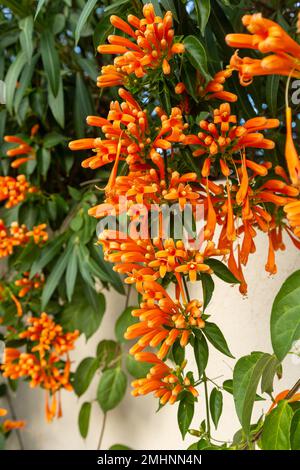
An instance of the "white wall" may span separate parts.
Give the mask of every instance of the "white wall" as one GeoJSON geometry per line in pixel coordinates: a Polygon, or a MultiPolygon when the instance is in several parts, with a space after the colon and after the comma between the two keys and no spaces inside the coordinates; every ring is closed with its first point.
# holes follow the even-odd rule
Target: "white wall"
{"type": "MultiPolygon", "coordinates": [[[[277,253],[278,274],[270,278],[264,270],[267,249],[265,238],[258,236],[256,240],[257,253],[251,257],[246,271],[249,284],[249,293],[246,299],[239,294],[237,287],[232,287],[217,281],[214,297],[207,311],[213,316],[213,321],[218,324],[224,333],[232,352],[237,358],[256,350],[271,352],[269,321],[272,302],[282,283],[290,274],[300,267],[300,255],[292,245],[287,242],[287,251],[277,253]]],[[[89,390],[79,401],[73,393],[63,392],[63,418],[48,425],[44,419],[44,392],[29,389],[26,384],[22,384],[14,401],[18,418],[27,420],[27,425],[22,434],[26,449],[96,449],[102,421],[102,414],[94,403],[89,435],[85,442],[80,436],[77,427],[78,412],[82,401],[94,398],[97,381],[97,377],[89,390]]],[[[184,449],[196,439],[188,436],[183,443],[176,422],[177,405],[164,407],[160,412],[156,414],[157,400],[151,397],[133,398],[128,391],[125,399],[118,408],[109,413],[102,448],[106,449],[116,443],[122,443],[136,449],[184,449]]],[[[78,341],[76,352],[72,354],[76,363],[86,356],[95,353],[96,346],[100,340],[114,338],[113,328],[115,320],[122,310],[125,301],[122,296],[112,293],[107,296],[107,310],[100,331],[86,344],[83,338],[78,341]]],[[[218,439],[230,440],[239,426],[238,420],[235,416],[232,396],[224,391],[224,412],[219,425],[219,430],[212,435],[218,439]]],[[[231,377],[235,361],[212,350],[207,374],[211,378],[222,377],[216,380],[220,383],[231,377]]],[[[293,385],[299,377],[299,365],[289,355],[284,364],[284,377],[276,387],[275,393],[293,385]]],[[[192,426],[197,427],[204,417],[204,397],[201,391],[192,426]]],[[[192,286],[192,298],[201,295],[200,284],[192,286]]],[[[261,401],[256,406],[255,413],[258,417],[264,405],[261,401]]],[[[18,448],[15,438],[10,438],[10,448],[18,448]]]]}

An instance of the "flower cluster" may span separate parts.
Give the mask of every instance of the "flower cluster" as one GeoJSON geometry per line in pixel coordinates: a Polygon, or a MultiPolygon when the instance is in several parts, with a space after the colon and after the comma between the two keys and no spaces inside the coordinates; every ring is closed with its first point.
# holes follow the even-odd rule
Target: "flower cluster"
{"type": "MultiPolygon", "coordinates": [[[[123,102],[112,101],[107,117],[90,116],[86,119],[89,125],[99,127],[104,137],[81,139],[68,144],[72,150],[90,150],[94,153],[81,164],[86,168],[96,169],[110,163],[112,167],[104,202],[90,209],[89,214],[94,217],[114,216],[118,222],[114,229],[101,229],[98,242],[103,248],[105,260],[114,264],[114,270],[125,276],[124,283],[135,286],[140,298],[139,308],[133,309],[132,314],[137,321],[127,328],[125,339],[136,341],[129,351],[137,360],[154,364],[147,376],[133,382],[133,396],[153,392],[163,405],[176,402],[185,391],[197,397],[192,374],[183,375],[184,362],[174,370],[166,363],[174,346],[184,348],[205,332],[207,318],[201,300],[189,298],[188,284],[214,275],[214,267],[224,262],[240,284],[240,291],[246,295],[247,285],[243,270],[250,256],[256,249],[255,240],[258,230],[265,234],[268,243],[266,272],[276,274],[275,251],[284,249],[283,230],[287,232],[296,246],[300,249],[299,234],[300,219],[299,190],[281,166],[272,166],[267,157],[267,152],[275,147],[271,132],[280,125],[279,120],[259,115],[246,121],[231,112],[230,103],[237,101],[236,95],[224,89],[225,83],[236,68],[234,62],[218,73],[206,84],[198,77],[197,94],[208,100],[220,100],[225,101],[199,122],[194,122],[190,115],[187,88],[176,76],[174,95],[180,104],[166,112],[155,97],[144,107],[139,103],[148,101],[139,96],[139,82],[145,86],[144,77],[153,69],[160,71],[160,77],[169,72],[168,60],[174,52],[183,52],[183,48],[173,44],[171,13],[167,12],[163,20],[155,16],[153,8],[146,5],[141,21],[129,14],[128,23],[115,16],[111,18],[112,24],[130,37],[108,36],[109,45],[99,46],[100,53],[119,54],[113,64],[105,66],[98,81],[99,86],[123,85],[118,94],[123,102]],[[164,232],[163,206],[170,208],[175,202],[181,214],[190,206],[194,224],[204,221],[202,237],[198,244],[189,245],[189,235],[176,237],[172,231],[167,237],[164,232]],[[181,171],[187,153],[194,156],[192,172],[181,171]],[[123,229],[121,219],[130,221],[129,228],[123,229]],[[157,224],[156,235],[151,232],[153,219],[157,224]],[[120,161],[126,163],[118,175],[120,161]],[[202,216],[197,213],[198,205],[203,209],[202,216]],[[174,287],[172,294],[167,288],[171,283],[174,287]],[[169,43],[164,33],[171,37],[169,43]]],[[[247,17],[246,22],[254,36],[243,41],[264,52],[268,51],[262,45],[268,34],[253,26],[256,20],[261,25],[260,17],[247,17]]],[[[227,41],[232,45],[235,39],[231,35],[227,41]]],[[[176,222],[171,218],[170,226],[174,228],[176,222]]]]}
{"type": "Polygon", "coordinates": [[[117,16],[113,15],[110,19],[112,25],[117,29],[126,34],[129,38],[123,36],[113,35],[108,36],[109,45],[100,45],[97,50],[102,54],[114,54],[118,55],[115,59],[113,65],[105,66],[102,68],[102,72],[97,82],[98,86],[103,88],[110,86],[127,84],[133,74],[136,78],[142,78],[152,70],[162,70],[164,74],[169,75],[171,70],[169,62],[175,54],[184,53],[184,48],[183,44],[174,42],[174,31],[172,28],[172,16],[171,12],[167,12],[163,18],[156,16],[154,9],[152,4],[145,4],[143,10],[144,17],[140,19],[133,15],[129,15],[127,19],[128,23],[117,16]]]}
{"type": "Polygon", "coordinates": [[[4,137],[5,142],[13,144],[17,144],[17,146],[6,151],[6,155],[11,158],[16,158],[11,164],[11,168],[19,168],[19,166],[27,162],[36,158],[36,152],[33,146],[34,141],[34,137],[35,137],[39,129],[39,125],[34,125],[31,130],[29,141],[25,140],[21,137],[13,135],[9,135],[4,137]]]}
{"type": "MultiPolygon", "coordinates": [[[[4,430],[3,431],[3,433],[8,433],[13,430],[18,429],[22,429],[25,425],[26,424],[24,420],[15,420],[5,419],[1,425],[0,423],[0,429],[4,430]]],[[[7,414],[7,410],[2,408],[0,408],[0,417],[5,417],[7,414]]]]}
{"type": "Polygon", "coordinates": [[[12,222],[9,228],[4,223],[0,218],[0,258],[2,258],[11,255],[13,252],[15,247],[27,245],[31,240],[36,244],[40,244],[46,242],[48,239],[48,235],[46,231],[46,224],[40,224],[34,227],[30,231],[25,224],[19,225],[19,222],[12,222]]]}
{"type": "Polygon", "coordinates": [[[23,352],[15,348],[6,348],[2,366],[3,376],[15,380],[20,378],[24,378],[30,380],[30,387],[35,387],[40,386],[46,390],[46,417],[49,422],[57,415],[59,418],[62,414],[59,393],[58,402],[56,395],[61,389],[72,390],[72,386],[70,383],[70,370],[71,362],[68,354],[74,347],[74,343],[79,335],[79,331],[64,333],[62,327],[58,324],[49,316],[44,312],[38,317],[30,317],[28,320],[28,325],[27,329],[19,334],[19,338],[27,340],[27,351],[23,352]]]}
{"type": "Polygon", "coordinates": [[[6,201],[5,206],[7,208],[13,207],[26,199],[27,193],[33,193],[37,191],[36,187],[31,186],[27,180],[25,175],[19,175],[15,178],[10,176],[0,176],[0,201],[6,201]]]}
{"type": "Polygon", "coordinates": [[[15,286],[19,288],[18,297],[21,298],[25,297],[29,292],[35,289],[39,289],[43,286],[45,279],[43,274],[41,274],[41,275],[37,273],[31,280],[29,272],[24,272],[21,278],[15,280],[15,286]]]}

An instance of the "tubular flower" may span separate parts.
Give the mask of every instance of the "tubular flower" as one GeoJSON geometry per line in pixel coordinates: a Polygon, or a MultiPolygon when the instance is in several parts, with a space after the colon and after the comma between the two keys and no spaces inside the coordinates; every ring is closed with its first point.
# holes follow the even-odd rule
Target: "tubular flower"
{"type": "Polygon", "coordinates": [[[236,94],[229,92],[224,90],[224,85],[227,79],[231,77],[233,70],[230,68],[226,68],[228,69],[217,72],[213,78],[206,86],[203,90],[199,90],[201,95],[205,96],[207,100],[217,99],[228,102],[236,102],[238,98],[236,94]]]}
{"type": "Polygon", "coordinates": [[[95,169],[109,163],[114,162],[114,166],[108,186],[109,190],[115,182],[117,169],[119,161],[126,160],[131,170],[136,166],[147,167],[151,161],[159,168],[161,178],[164,178],[164,169],[162,151],[171,151],[173,143],[183,143],[185,138],[184,131],[187,127],[183,122],[182,114],[180,108],[173,108],[169,117],[159,108],[156,109],[160,119],[160,126],[153,132],[151,132],[146,111],[142,110],[140,106],[128,91],[120,88],[119,95],[125,100],[121,105],[117,102],[111,102],[110,109],[107,118],[103,118],[90,115],[87,119],[88,124],[93,126],[100,127],[105,136],[105,139],[97,138],[82,139],[70,142],[69,146],[71,150],[77,150],[92,149],[95,155],[83,161],[82,166],[88,168],[95,169]]]}
{"type": "Polygon", "coordinates": [[[18,297],[22,298],[28,294],[31,290],[41,288],[44,282],[44,276],[42,275],[36,274],[32,280],[29,276],[30,274],[29,272],[25,272],[24,274],[23,272],[22,278],[16,280],[15,282],[15,286],[19,288],[18,297]]]}
{"type": "Polygon", "coordinates": [[[26,423],[24,420],[5,420],[3,423],[3,429],[5,433],[9,432],[16,429],[21,429],[25,427],[26,423]]]}
{"type": "MultiPolygon", "coordinates": [[[[193,153],[194,157],[203,156],[207,156],[203,164],[202,175],[205,177],[209,176],[212,164],[218,159],[221,171],[227,178],[235,168],[232,159],[232,155],[246,148],[272,149],[275,145],[273,141],[266,138],[258,131],[276,128],[279,124],[278,119],[269,119],[262,117],[253,118],[249,120],[242,126],[237,126],[237,117],[231,114],[231,109],[229,103],[223,103],[219,109],[215,109],[213,115],[213,122],[206,120],[202,120],[199,124],[201,131],[196,135],[190,135],[186,137],[185,143],[196,147],[193,153]]],[[[267,169],[252,162],[246,159],[246,166],[251,169],[260,170],[263,175],[267,173],[267,169]]]]}
{"type": "Polygon", "coordinates": [[[156,288],[158,284],[152,281],[145,281],[144,286],[144,300],[140,305],[140,309],[132,310],[132,316],[139,318],[139,322],[128,327],[124,337],[129,340],[140,337],[137,343],[129,350],[133,354],[149,346],[154,348],[160,345],[157,355],[159,359],[163,360],[176,340],[180,342],[181,347],[185,347],[188,343],[189,339],[192,334],[192,328],[204,328],[205,323],[201,317],[202,313],[201,309],[202,303],[196,300],[192,300],[185,305],[173,301],[165,290],[161,290],[161,295],[153,300],[153,298],[147,299],[147,294],[151,293],[153,288],[156,288]]]}
{"type": "Polygon", "coordinates": [[[25,200],[27,193],[33,193],[38,190],[34,187],[30,186],[30,183],[26,179],[25,175],[18,175],[16,178],[8,176],[4,177],[0,176],[0,201],[6,201],[5,207],[10,208],[16,205],[25,200]]]}
{"type": "Polygon", "coordinates": [[[98,86],[109,86],[105,83],[119,84],[117,76],[129,76],[133,74],[138,78],[142,78],[151,70],[162,69],[163,73],[167,75],[170,74],[170,66],[169,62],[175,54],[184,53],[184,44],[174,43],[174,31],[172,28],[172,14],[169,10],[163,18],[156,16],[153,5],[147,3],[143,8],[143,12],[144,18],[140,19],[130,14],[127,19],[128,23],[117,16],[113,15],[110,19],[112,25],[117,29],[126,34],[129,38],[123,36],[113,35],[108,36],[109,45],[100,45],[97,50],[102,54],[115,54],[119,55],[114,60],[115,71],[110,70],[102,70],[103,76],[98,78],[98,86]]]}
{"type": "Polygon", "coordinates": [[[244,25],[251,34],[230,34],[226,36],[226,41],[229,46],[237,48],[245,48],[257,50],[264,54],[269,53],[274,53],[265,57],[261,60],[248,58],[240,59],[236,53],[233,57],[230,63],[231,67],[239,72],[240,80],[242,85],[246,86],[252,82],[254,76],[275,74],[277,75],[292,76],[298,78],[300,77],[300,67],[299,63],[300,45],[289,36],[280,25],[268,19],[262,17],[261,13],[257,13],[252,15],[245,15],[242,20],[244,25]]]}
{"type": "Polygon", "coordinates": [[[154,364],[145,378],[139,379],[132,382],[133,389],[132,394],[134,396],[139,396],[154,392],[155,397],[159,398],[161,404],[165,405],[166,403],[173,404],[178,400],[180,393],[184,390],[191,393],[196,399],[198,393],[192,384],[189,378],[183,376],[181,368],[175,370],[170,368],[169,366],[160,360],[152,353],[136,353],[135,358],[139,361],[148,362],[154,364]]]}
{"type": "Polygon", "coordinates": [[[287,216],[287,219],[289,223],[289,225],[296,236],[296,237],[300,238],[300,201],[294,201],[289,203],[284,206],[284,210],[287,216]]]}
{"type": "Polygon", "coordinates": [[[60,394],[59,397],[59,403],[57,403],[56,393],[62,388],[69,390],[73,390],[69,380],[70,372],[70,360],[68,354],[70,350],[74,349],[74,343],[79,335],[78,331],[63,333],[61,326],[56,324],[46,313],[42,313],[39,318],[33,317],[28,319],[29,326],[25,331],[19,334],[19,337],[28,341],[29,352],[23,353],[17,349],[11,348],[7,348],[4,353],[4,361],[2,366],[3,376],[14,380],[20,378],[25,378],[30,380],[30,387],[35,387],[40,386],[46,390],[46,417],[49,422],[56,416],[61,417],[60,394]],[[49,395],[51,395],[51,402],[49,405],[49,395]]]}
{"type": "Polygon", "coordinates": [[[7,156],[13,158],[18,157],[11,164],[12,168],[18,168],[20,165],[36,158],[36,152],[33,146],[33,141],[35,136],[39,129],[39,125],[34,125],[31,130],[30,138],[28,139],[30,143],[29,143],[22,138],[21,137],[9,135],[4,137],[4,140],[9,143],[16,144],[18,145],[13,148],[8,150],[6,153],[7,156]]]}

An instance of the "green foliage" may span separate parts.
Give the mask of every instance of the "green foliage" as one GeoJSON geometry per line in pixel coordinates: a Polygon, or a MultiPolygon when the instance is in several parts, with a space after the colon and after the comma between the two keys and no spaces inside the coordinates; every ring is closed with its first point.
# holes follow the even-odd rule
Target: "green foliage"
{"type": "Polygon", "coordinates": [[[126,391],[127,385],[127,378],[124,372],[118,367],[111,369],[104,372],[100,379],[97,391],[97,400],[104,413],[114,408],[119,404],[123,397],[126,391]]]}

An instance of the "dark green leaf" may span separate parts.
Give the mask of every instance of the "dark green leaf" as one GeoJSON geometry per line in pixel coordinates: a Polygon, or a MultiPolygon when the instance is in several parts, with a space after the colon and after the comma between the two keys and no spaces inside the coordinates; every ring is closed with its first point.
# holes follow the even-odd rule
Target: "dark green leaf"
{"type": "Polygon", "coordinates": [[[83,9],[78,20],[75,32],[75,46],[77,45],[80,38],[81,32],[83,29],[88,19],[91,14],[97,3],[97,0],[88,0],[85,4],[83,9]]]}
{"type": "Polygon", "coordinates": [[[226,341],[223,335],[223,334],[217,325],[206,321],[205,324],[205,328],[204,326],[203,332],[210,343],[218,350],[229,357],[234,358],[229,349],[226,341]]]}
{"type": "Polygon", "coordinates": [[[205,273],[201,273],[201,277],[203,296],[203,310],[204,312],[206,308],[210,301],[211,300],[214,289],[214,282],[211,275],[205,273]]]}
{"type": "Polygon", "coordinates": [[[82,360],[77,368],[74,376],[74,380],[73,384],[75,393],[79,396],[83,395],[89,386],[95,374],[99,367],[99,362],[97,358],[91,357],[87,357],[82,360]]]}
{"type": "Polygon", "coordinates": [[[179,428],[183,439],[184,439],[186,435],[193,418],[194,412],[194,402],[193,398],[191,398],[190,394],[187,394],[180,400],[178,408],[177,419],[179,428]]]}
{"type": "Polygon", "coordinates": [[[42,32],[41,38],[40,49],[44,68],[48,81],[49,81],[53,97],[57,97],[59,91],[60,85],[60,68],[59,57],[57,52],[53,34],[50,30],[46,30],[42,32]]]}
{"type": "Polygon", "coordinates": [[[203,45],[197,37],[192,35],[185,37],[184,42],[186,51],[186,55],[188,59],[195,69],[200,71],[204,78],[208,81],[212,78],[211,77],[208,72],[207,65],[207,58],[205,49],[203,45]]]}
{"type": "Polygon", "coordinates": [[[69,302],[73,299],[72,298],[76,281],[78,270],[78,262],[76,245],[69,258],[66,273],[66,289],[67,295],[69,302]]]}
{"type": "Polygon", "coordinates": [[[128,371],[133,377],[137,379],[146,377],[146,376],[151,368],[152,364],[140,362],[135,360],[134,357],[129,354],[128,354],[126,358],[126,367],[128,371]]]}
{"type": "Polygon", "coordinates": [[[122,370],[118,367],[112,369],[106,370],[103,374],[100,380],[97,391],[97,399],[100,406],[104,413],[116,407],[120,402],[124,396],[126,391],[127,384],[127,380],[126,376],[122,370]]]}
{"type": "Polygon", "coordinates": [[[129,447],[122,444],[114,444],[116,445],[112,445],[109,449],[110,450],[131,450],[133,449],[129,447]]]}
{"type": "Polygon", "coordinates": [[[20,51],[17,55],[15,59],[10,66],[8,70],[5,78],[6,90],[6,106],[9,112],[12,113],[13,106],[13,102],[16,90],[16,85],[21,72],[27,61],[26,55],[24,51],[20,51]]]}
{"type": "Polygon", "coordinates": [[[116,367],[120,363],[121,357],[121,349],[119,344],[112,340],[102,340],[97,347],[97,356],[101,369],[104,370],[116,367]]]}
{"type": "Polygon", "coordinates": [[[220,261],[216,259],[210,258],[212,259],[207,259],[206,258],[205,263],[210,266],[216,276],[217,276],[225,282],[232,284],[236,284],[240,282],[241,281],[237,280],[230,270],[229,270],[225,264],[220,261]]]}
{"type": "Polygon", "coordinates": [[[290,430],[291,450],[300,450],[300,409],[298,409],[293,415],[290,430]]]}
{"type": "Polygon", "coordinates": [[[300,337],[300,270],[294,273],[285,281],[275,299],[273,304],[271,316],[271,338],[274,351],[279,361],[282,361],[291,349],[294,341],[297,341],[300,337]]]}
{"type": "Polygon", "coordinates": [[[19,25],[21,30],[20,37],[20,42],[21,46],[25,53],[27,58],[27,61],[30,62],[32,58],[33,50],[32,33],[33,35],[33,18],[31,15],[19,21],[19,25]]]}
{"type": "Polygon", "coordinates": [[[217,428],[219,420],[221,416],[223,407],[223,399],[222,392],[216,388],[213,388],[213,389],[210,395],[210,399],[209,403],[211,416],[214,424],[216,429],[217,428]]]}
{"type": "Polygon", "coordinates": [[[204,34],[207,23],[210,15],[211,7],[210,0],[195,0],[195,6],[197,14],[198,24],[202,35],[204,34]]]}
{"type": "Polygon", "coordinates": [[[70,246],[60,257],[59,257],[48,278],[46,282],[43,290],[41,302],[42,304],[42,309],[44,309],[51,297],[58,285],[66,269],[68,262],[70,254],[70,246]]]}
{"type": "Polygon", "coordinates": [[[290,431],[293,413],[287,401],[282,401],[278,404],[276,408],[271,411],[266,417],[263,428],[261,439],[261,445],[263,450],[290,450],[291,446],[290,441],[290,431]]]}
{"type": "Polygon", "coordinates": [[[121,343],[126,341],[127,340],[123,337],[127,329],[130,325],[132,325],[137,322],[137,318],[132,316],[131,313],[134,307],[127,307],[121,314],[116,322],[115,327],[115,333],[117,340],[117,341],[121,343]]]}
{"type": "Polygon", "coordinates": [[[87,402],[83,403],[80,409],[78,420],[78,424],[81,436],[85,439],[87,437],[89,426],[91,411],[91,404],[90,402],[87,402]]]}
{"type": "Polygon", "coordinates": [[[199,379],[202,377],[204,371],[205,371],[208,361],[209,354],[208,347],[206,340],[203,334],[199,331],[198,331],[194,339],[194,353],[197,366],[198,369],[199,379]]]}

